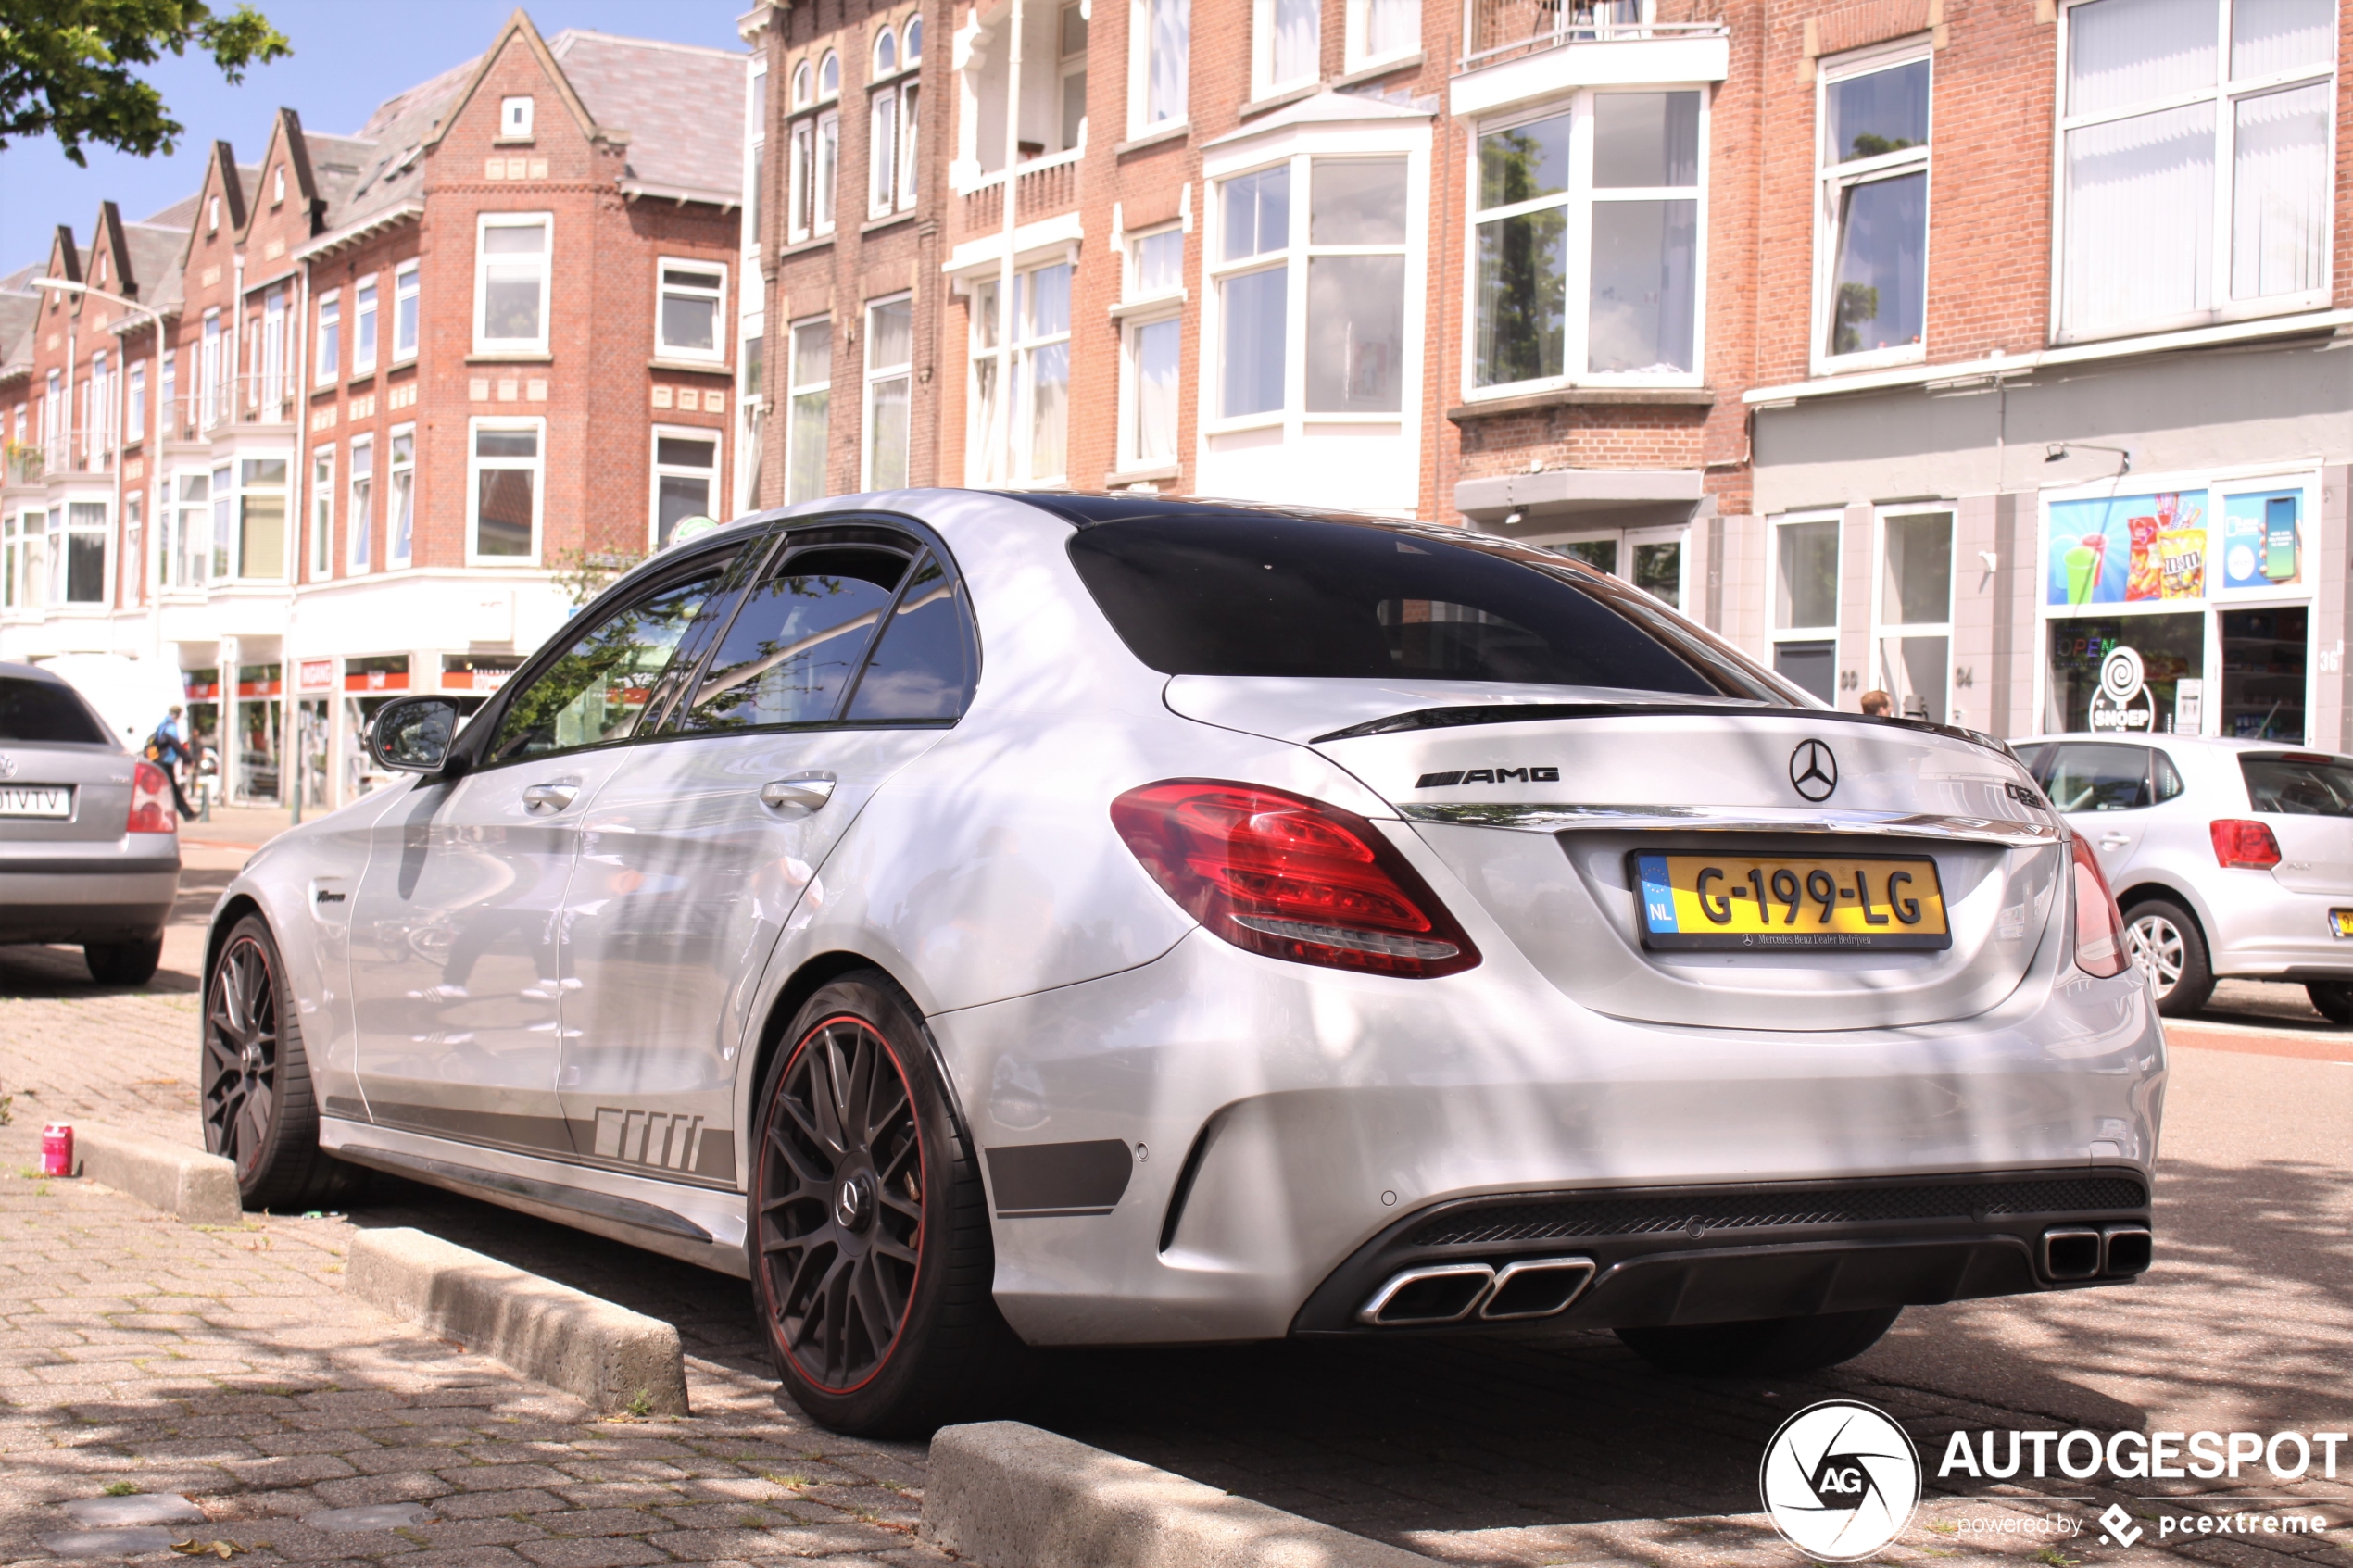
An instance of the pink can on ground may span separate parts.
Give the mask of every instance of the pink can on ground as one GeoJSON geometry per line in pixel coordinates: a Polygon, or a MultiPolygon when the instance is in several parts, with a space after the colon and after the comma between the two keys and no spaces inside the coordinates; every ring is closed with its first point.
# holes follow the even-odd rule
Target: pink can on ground
{"type": "Polygon", "coordinates": [[[70,1123],[49,1123],[44,1126],[42,1137],[43,1175],[47,1176],[70,1177],[74,1168],[73,1151],[74,1133],[70,1123]]]}

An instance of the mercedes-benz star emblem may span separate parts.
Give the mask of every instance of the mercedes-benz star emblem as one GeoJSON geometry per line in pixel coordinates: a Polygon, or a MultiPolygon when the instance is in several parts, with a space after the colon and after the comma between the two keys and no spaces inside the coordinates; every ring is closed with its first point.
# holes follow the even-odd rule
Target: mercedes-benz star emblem
{"type": "Polygon", "coordinates": [[[1837,786],[1838,768],[1834,754],[1826,743],[1818,739],[1808,739],[1799,744],[1792,755],[1789,766],[1790,779],[1797,793],[1807,801],[1818,803],[1830,797],[1837,786]]]}

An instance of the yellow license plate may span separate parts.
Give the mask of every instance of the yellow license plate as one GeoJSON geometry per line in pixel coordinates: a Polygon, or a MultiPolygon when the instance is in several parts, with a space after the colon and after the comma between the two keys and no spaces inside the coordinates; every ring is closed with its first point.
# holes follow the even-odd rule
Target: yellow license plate
{"type": "Polygon", "coordinates": [[[2340,909],[2331,910],[2331,925],[2334,935],[2340,938],[2353,937],[2353,909],[2340,909]]]}
{"type": "Polygon", "coordinates": [[[1951,941],[1935,861],[1930,859],[1716,854],[1638,853],[1631,858],[1642,903],[1643,942],[1653,948],[1718,948],[1750,950],[1944,949],[1951,941]]]}

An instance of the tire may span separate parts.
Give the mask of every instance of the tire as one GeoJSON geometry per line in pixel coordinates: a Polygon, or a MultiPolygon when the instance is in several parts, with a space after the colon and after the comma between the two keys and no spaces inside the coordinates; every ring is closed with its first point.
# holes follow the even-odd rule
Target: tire
{"type": "Polygon", "coordinates": [[[1713,1377],[1770,1375],[1809,1372],[1840,1364],[1869,1349],[1897,1320],[1901,1307],[1810,1316],[1685,1326],[1626,1327],[1615,1331],[1622,1342],[1658,1370],[1679,1375],[1713,1377]]]}
{"type": "Polygon", "coordinates": [[[2342,1026],[2353,1025],[2353,982],[2307,982],[2306,990],[2312,1006],[2333,1023],[2342,1026]]]}
{"type": "Polygon", "coordinates": [[[835,1431],[859,1436],[919,1436],[994,1401],[1025,1354],[992,1301],[993,1248],[975,1155],[949,1107],[929,1039],[911,1001],[884,975],[868,970],[828,983],[799,1012],[763,1086],[756,1113],[748,1235],[755,1306],[785,1392],[813,1419],[835,1431]]]}
{"type": "Polygon", "coordinates": [[[294,996],[269,926],[258,915],[247,915],[233,926],[207,973],[199,1068],[200,1107],[208,1151],[229,1159],[234,1167],[244,1208],[299,1211],[341,1197],[356,1187],[360,1173],[328,1155],[318,1145],[319,1120],[294,996]]]}
{"type": "Polygon", "coordinates": [[[152,978],[159,964],[162,940],[159,936],[150,939],[120,943],[83,945],[85,963],[94,980],[103,985],[142,985],[152,978]]]}
{"type": "Polygon", "coordinates": [[[2137,902],[2124,916],[2128,950],[2148,977],[2158,1011],[2165,1016],[2187,1016],[2201,1010],[2210,997],[2216,983],[2205,938],[2195,918],[2179,905],[2162,898],[2137,902]]]}

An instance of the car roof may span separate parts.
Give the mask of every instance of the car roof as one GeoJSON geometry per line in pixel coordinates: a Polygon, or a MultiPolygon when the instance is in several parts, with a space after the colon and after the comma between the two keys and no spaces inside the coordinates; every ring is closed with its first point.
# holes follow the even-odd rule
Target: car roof
{"type": "Polygon", "coordinates": [[[53,672],[32,664],[0,660],[0,677],[28,679],[69,687],[69,684],[53,672]]]}
{"type": "Polygon", "coordinates": [[[2295,752],[2317,756],[2353,759],[2322,746],[2271,740],[2184,735],[2168,733],[2159,734],[2123,734],[2097,732],[2069,732],[2014,740],[2010,743],[2014,748],[2064,743],[2141,745],[2163,745],[2169,747],[2189,747],[2233,752],[2295,752]]]}

